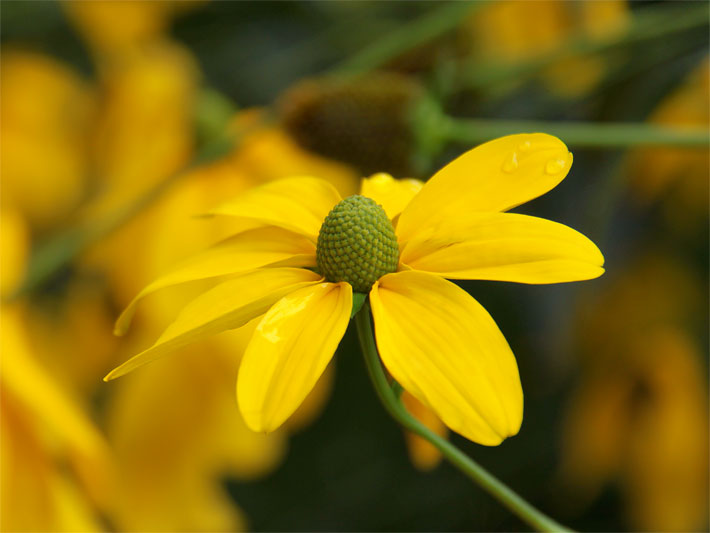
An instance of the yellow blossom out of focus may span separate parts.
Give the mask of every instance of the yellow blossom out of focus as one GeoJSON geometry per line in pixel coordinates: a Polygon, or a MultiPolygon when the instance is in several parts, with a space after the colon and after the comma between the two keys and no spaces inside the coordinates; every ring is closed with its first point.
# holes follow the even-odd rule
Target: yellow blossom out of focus
{"type": "Polygon", "coordinates": [[[0,291],[0,295],[4,298],[13,292],[20,285],[29,253],[29,231],[23,218],[18,212],[9,208],[0,208],[0,291]]]}
{"type": "MultiPolygon", "coordinates": [[[[221,478],[230,477],[245,480],[265,474],[279,464],[286,447],[286,434],[265,435],[253,433],[247,429],[235,405],[233,390],[237,361],[233,353],[214,343],[204,343],[199,350],[192,350],[181,355],[185,365],[160,364],[136,376],[119,389],[109,405],[109,432],[121,470],[123,489],[115,499],[115,521],[120,530],[139,530],[162,531],[190,530],[228,531],[247,528],[245,519],[220,484],[221,478]]],[[[236,350],[242,341],[232,338],[230,346],[236,350]]]]}
{"type": "MultiPolygon", "coordinates": [[[[2,316],[0,392],[0,523],[1,531],[102,531],[98,509],[105,506],[109,497],[112,479],[108,447],[103,438],[80,407],[40,364],[31,345],[21,303],[3,304],[0,310],[2,316]]],[[[26,252],[26,233],[19,218],[13,220],[3,210],[2,223],[3,295],[11,291],[17,279],[5,269],[17,271],[22,269],[26,252]]]]}
{"type": "Polygon", "coordinates": [[[0,526],[3,531],[98,531],[102,530],[96,506],[106,504],[111,476],[108,449],[103,439],[83,412],[52,380],[35,361],[29,347],[22,323],[14,309],[4,306],[2,310],[2,356],[3,368],[0,390],[2,397],[2,436],[0,505],[2,509],[0,526]]]}
{"type": "Polygon", "coordinates": [[[249,179],[254,185],[281,178],[302,175],[321,176],[335,186],[339,193],[345,196],[356,193],[358,189],[360,176],[349,166],[314,154],[303,149],[279,126],[265,124],[265,111],[258,109],[248,109],[238,113],[232,120],[231,127],[237,132],[245,132],[236,150],[222,160],[209,167],[212,172],[230,172],[235,176],[249,179]]]}
{"type": "Polygon", "coordinates": [[[89,139],[94,113],[93,91],[72,69],[40,54],[16,50],[3,50],[1,58],[2,81],[0,85],[0,102],[2,147],[0,160],[2,179],[2,204],[13,208],[25,216],[31,228],[48,231],[57,220],[69,216],[84,197],[89,165],[89,139]]]}
{"type": "MultiPolygon", "coordinates": [[[[707,221],[710,174],[710,157],[707,148],[692,149],[658,147],[651,149],[638,149],[630,155],[630,164],[631,186],[639,203],[647,205],[654,202],[663,202],[667,220],[681,226],[686,226],[699,218],[707,221]]],[[[706,57],[697,68],[689,74],[684,83],[663,100],[649,118],[650,123],[662,126],[691,127],[695,126],[706,127],[710,126],[710,68],[706,57]]]]}
{"type": "Polygon", "coordinates": [[[105,73],[102,82],[105,87],[96,131],[92,146],[96,172],[99,177],[99,199],[84,216],[88,218],[105,216],[113,210],[135,201],[185,166],[193,153],[193,136],[192,129],[194,102],[199,76],[195,65],[187,50],[173,43],[156,43],[130,62],[116,67],[105,73]]]}
{"type": "MultiPolygon", "coordinates": [[[[184,49],[169,43],[161,43],[138,57],[135,61],[119,66],[104,74],[106,88],[93,145],[95,164],[100,182],[95,199],[77,215],[86,222],[107,220],[142,201],[187,164],[193,152],[192,116],[198,80],[195,66],[184,49]]],[[[140,276],[140,258],[146,253],[143,222],[149,217],[142,213],[139,217],[124,225],[120,230],[91,249],[86,257],[88,266],[102,270],[109,275],[111,288],[119,294],[133,289],[133,279],[140,276]]]]}
{"type": "Polygon", "coordinates": [[[171,21],[177,14],[200,4],[200,0],[184,1],[132,1],[110,0],[93,1],[87,0],[73,0],[63,2],[64,8],[97,57],[100,67],[113,61],[124,61],[132,59],[135,54],[140,54],[143,45],[153,43],[161,39],[168,28],[171,21]]]}
{"type": "Polygon", "coordinates": [[[616,480],[622,492],[629,526],[635,530],[696,531],[707,526],[708,506],[708,401],[701,352],[688,330],[702,306],[693,277],[683,268],[659,257],[649,256],[636,263],[601,295],[583,316],[581,338],[586,356],[583,377],[571,400],[564,426],[561,473],[568,499],[586,503],[594,499],[606,484],[616,480]]]}
{"type": "Polygon", "coordinates": [[[118,339],[110,335],[113,309],[105,288],[100,281],[85,275],[79,275],[64,284],[57,284],[54,295],[33,299],[24,306],[23,316],[31,347],[43,365],[56,381],[75,393],[78,398],[90,398],[97,390],[96,378],[117,356],[118,339]]]}
{"type": "MultiPolygon", "coordinates": [[[[431,443],[416,435],[410,432],[405,432],[405,436],[410,458],[415,466],[421,470],[430,470],[434,468],[440,463],[442,458],[441,454],[431,443]]],[[[430,409],[425,406],[407,391],[403,391],[401,399],[404,405],[409,412],[422,423],[441,437],[446,437],[449,433],[448,429],[445,425],[430,409]]]]}
{"type": "MultiPolygon", "coordinates": [[[[556,51],[570,38],[584,37],[596,41],[603,41],[625,30],[630,18],[627,2],[620,0],[584,0],[577,2],[564,2],[553,0],[512,0],[491,3],[471,17],[467,37],[473,49],[474,56],[485,61],[513,64],[539,58],[556,51]]],[[[606,69],[604,60],[595,56],[563,56],[553,65],[542,72],[546,87],[562,96],[576,97],[591,89],[602,77],[606,69]]]]}

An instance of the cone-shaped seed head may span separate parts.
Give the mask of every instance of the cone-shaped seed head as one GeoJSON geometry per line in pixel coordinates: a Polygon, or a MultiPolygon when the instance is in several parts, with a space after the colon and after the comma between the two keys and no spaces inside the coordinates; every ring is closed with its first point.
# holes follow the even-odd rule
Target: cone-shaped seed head
{"type": "Polygon", "coordinates": [[[340,201],[329,213],[322,224],[317,241],[317,265],[320,272],[330,282],[345,281],[350,284],[355,292],[366,293],[379,278],[386,274],[397,271],[399,252],[397,240],[394,229],[383,208],[367,197],[355,195],[340,201]]]}
{"type": "Polygon", "coordinates": [[[423,93],[419,85],[406,77],[393,74],[379,73],[360,78],[343,80],[322,78],[304,81],[293,87],[283,94],[279,102],[280,113],[287,131],[302,147],[328,157],[343,161],[356,167],[366,174],[377,172],[387,172],[393,175],[410,174],[415,141],[411,121],[412,109],[423,93]]]}

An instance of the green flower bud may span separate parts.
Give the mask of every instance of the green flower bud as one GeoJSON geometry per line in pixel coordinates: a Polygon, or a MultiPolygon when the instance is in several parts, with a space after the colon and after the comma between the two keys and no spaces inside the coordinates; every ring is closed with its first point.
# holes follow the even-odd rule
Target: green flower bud
{"type": "Polygon", "coordinates": [[[397,270],[399,251],[397,239],[392,225],[383,208],[369,198],[359,195],[353,195],[339,202],[329,213],[322,224],[317,241],[317,266],[320,273],[330,282],[344,281],[350,284],[355,292],[367,293],[378,278],[397,270]]]}
{"type": "Polygon", "coordinates": [[[353,79],[319,78],[303,81],[286,91],[279,99],[279,112],[286,129],[299,145],[308,150],[353,165],[366,175],[378,172],[387,172],[398,177],[412,174],[412,161],[416,154],[415,137],[411,122],[414,109],[424,93],[418,83],[407,77],[391,73],[378,72],[353,79]]]}

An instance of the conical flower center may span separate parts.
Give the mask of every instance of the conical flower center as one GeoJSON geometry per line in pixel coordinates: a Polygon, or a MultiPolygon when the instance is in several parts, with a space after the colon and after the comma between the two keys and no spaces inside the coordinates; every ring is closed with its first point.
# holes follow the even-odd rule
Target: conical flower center
{"type": "Polygon", "coordinates": [[[396,272],[399,256],[399,249],[394,229],[383,208],[367,197],[355,195],[340,201],[329,213],[322,224],[317,241],[317,265],[320,273],[330,282],[344,281],[350,284],[355,292],[366,293],[379,278],[388,273],[396,272]]]}

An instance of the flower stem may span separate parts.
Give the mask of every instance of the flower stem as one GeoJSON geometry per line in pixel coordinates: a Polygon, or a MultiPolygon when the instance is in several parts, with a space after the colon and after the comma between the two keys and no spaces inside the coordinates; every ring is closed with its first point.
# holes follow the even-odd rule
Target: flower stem
{"type": "Polygon", "coordinates": [[[461,85],[469,89],[490,89],[498,84],[522,79],[531,76],[556,63],[567,58],[612,52],[616,49],[658,39],[678,38],[674,35],[701,28],[707,24],[707,13],[705,5],[699,4],[695,6],[686,5],[681,8],[662,6],[642,9],[631,18],[626,29],[611,35],[607,38],[593,38],[583,32],[574,32],[572,36],[548,53],[513,63],[497,60],[483,61],[479,58],[472,58],[460,68],[461,85]]]}
{"type": "Polygon", "coordinates": [[[380,67],[388,61],[453,29],[460,24],[461,20],[468,16],[475,10],[484,6],[485,2],[456,1],[444,3],[427,12],[420,17],[404,24],[396,30],[384,36],[329,71],[329,74],[345,76],[357,75],[380,67]]]}
{"type": "Polygon", "coordinates": [[[438,449],[447,460],[478,484],[508,509],[537,531],[571,531],[536,509],[447,440],[431,431],[408,412],[389,383],[380,362],[372,328],[369,304],[367,301],[355,316],[359,339],[369,374],[379,398],[390,415],[404,427],[428,441],[438,449]]]}
{"type": "Polygon", "coordinates": [[[67,265],[88,248],[118,229],[153,203],[179,179],[195,169],[222,157],[235,148],[240,139],[226,132],[204,143],[191,160],[180,170],[154,186],[130,202],[115,209],[99,220],[81,221],[73,226],[61,230],[46,241],[40,244],[33,252],[22,284],[7,300],[12,300],[35,289],[67,265]]]}
{"type": "Polygon", "coordinates": [[[593,148],[619,148],[637,146],[666,146],[707,148],[710,144],[710,134],[706,128],[688,127],[670,128],[641,123],[608,123],[541,121],[511,120],[459,119],[442,115],[437,126],[438,134],[448,140],[461,142],[469,144],[478,143],[509,134],[524,132],[544,132],[557,136],[570,146],[593,148]]]}

